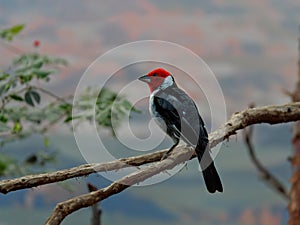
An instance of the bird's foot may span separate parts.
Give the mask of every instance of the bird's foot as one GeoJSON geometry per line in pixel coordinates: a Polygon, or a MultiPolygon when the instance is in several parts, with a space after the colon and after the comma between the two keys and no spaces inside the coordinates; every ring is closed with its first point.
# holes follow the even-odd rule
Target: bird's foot
{"type": "Polygon", "coordinates": [[[162,161],[166,159],[166,157],[167,159],[170,154],[167,152],[165,153],[164,153],[160,161],[162,161]]]}

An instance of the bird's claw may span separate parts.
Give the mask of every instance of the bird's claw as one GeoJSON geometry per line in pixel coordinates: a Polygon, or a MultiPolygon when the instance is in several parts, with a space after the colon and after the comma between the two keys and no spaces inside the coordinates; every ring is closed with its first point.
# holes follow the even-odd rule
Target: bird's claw
{"type": "Polygon", "coordinates": [[[168,153],[164,153],[163,156],[162,156],[160,161],[162,161],[166,159],[167,157],[168,159],[169,154],[168,153]]]}

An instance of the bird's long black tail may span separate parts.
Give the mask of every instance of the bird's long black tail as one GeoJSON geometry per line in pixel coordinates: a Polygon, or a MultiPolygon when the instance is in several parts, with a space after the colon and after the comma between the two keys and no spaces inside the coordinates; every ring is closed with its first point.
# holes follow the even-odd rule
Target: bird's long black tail
{"type": "Polygon", "coordinates": [[[207,147],[202,145],[197,145],[195,150],[201,167],[204,179],[207,189],[210,193],[215,193],[216,191],[223,192],[223,188],[220,177],[219,176],[213,161],[210,155],[209,150],[210,149],[206,149],[206,151],[202,151],[207,147]]]}

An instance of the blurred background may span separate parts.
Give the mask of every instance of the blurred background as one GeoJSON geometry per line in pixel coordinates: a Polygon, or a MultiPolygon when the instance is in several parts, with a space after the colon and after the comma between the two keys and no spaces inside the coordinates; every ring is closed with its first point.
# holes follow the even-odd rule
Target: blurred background
{"type": "MultiPolygon", "coordinates": [[[[108,2],[91,0],[87,1],[72,0],[59,1],[15,0],[8,1],[0,0],[0,28],[22,23],[26,24],[26,28],[19,37],[15,39],[13,45],[25,51],[34,51],[33,41],[40,41],[38,51],[44,54],[55,55],[67,59],[69,64],[45,86],[59,96],[72,95],[84,71],[98,56],[119,45],[134,41],[149,39],[169,41],[185,46],[200,56],[214,72],[224,93],[228,114],[247,108],[252,101],[258,106],[289,102],[290,98],[283,93],[294,88],[297,76],[297,48],[298,28],[300,20],[300,2],[296,0],[281,0],[227,1],[222,0],[202,1],[168,1],[146,0],[121,2],[114,0],[108,2]]],[[[288,223],[287,201],[268,187],[259,177],[248,156],[247,150],[239,135],[224,143],[220,152],[215,161],[224,185],[224,193],[212,195],[206,191],[195,160],[188,163],[187,167],[165,182],[143,187],[134,187],[101,203],[103,213],[102,224],[245,224],[279,225],[288,223]]],[[[86,180],[100,188],[111,183],[100,176],[90,176],[61,184],[49,185],[0,196],[0,225],[31,224],[43,224],[51,212],[56,203],[87,191],[86,180]]],[[[291,139],[291,124],[274,126],[264,125],[256,126],[253,140],[259,157],[265,166],[277,176],[287,188],[291,174],[288,158],[292,154],[291,139]]],[[[55,163],[46,169],[52,170],[77,166],[85,162],[78,149],[72,133],[68,127],[56,126],[49,133],[50,144],[45,151],[58,153],[55,163]]],[[[19,155],[30,155],[35,149],[44,149],[44,138],[38,135],[34,135],[29,138],[2,146],[0,151],[15,157],[19,155]]],[[[63,224],[89,224],[91,209],[84,209],[68,217],[63,224]]],[[[6,68],[16,53],[6,45],[0,43],[0,68],[6,68]]],[[[132,121],[137,121],[138,125],[145,126],[143,119],[148,116],[146,99],[137,106],[144,114],[132,114],[132,121]]],[[[108,133],[105,139],[106,145],[114,151],[127,149],[108,133]]],[[[132,80],[148,71],[128,69],[117,79],[132,80]]],[[[205,120],[209,117],[209,113],[201,103],[197,102],[205,120]]],[[[166,139],[157,149],[169,146],[171,142],[166,139]]],[[[111,80],[111,87],[119,88],[111,80]]],[[[189,93],[195,97],[202,93],[189,93]]],[[[146,88],[141,84],[140,88],[146,92],[146,88]]],[[[116,153],[116,157],[121,157],[123,153],[116,153]]],[[[182,86],[188,85],[181,79],[182,86]]]]}

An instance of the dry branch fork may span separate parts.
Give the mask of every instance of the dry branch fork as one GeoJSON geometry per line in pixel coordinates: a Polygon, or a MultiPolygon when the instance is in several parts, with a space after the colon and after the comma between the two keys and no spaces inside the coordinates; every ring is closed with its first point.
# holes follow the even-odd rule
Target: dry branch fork
{"type": "MultiPolygon", "coordinates": [[[[0,192],[5,193],[12,191],[23,189],[60,181],[76,177],[85,176],[96,172],[114,170],[132,166],[137,166],[149,163],[153,163],[146,167],[128,175],[106,187],[102,189],[72,198],[64,202],[58,203],[54,210],[46,222],[47,225],[57,225],[61,223],[66,216],[82,208],[90,206],[100,201],[120,192],[133,185],[143,181],[161,172],[172,168],[179,164],[189,160],[194,157],[194,150],[188,147],[182,146],[178,146],[172,155],[165,160],[159,161],[166,150],[144,155],[117,160],[110,162],[98,164],[87,164],[72,168],[55,172],[27,176],[10,180],[6,180],[0,181],[0,192]]],[[[237,131],[254,124],[265,123],[273,124],[290,122],[300,120],[300,102],[282,105],[266,106],[249,109],[236,113],[223,125],[218,129],[209,135],[210,145],[211,148],[215,146],[232,135],[237,131]]]]}

